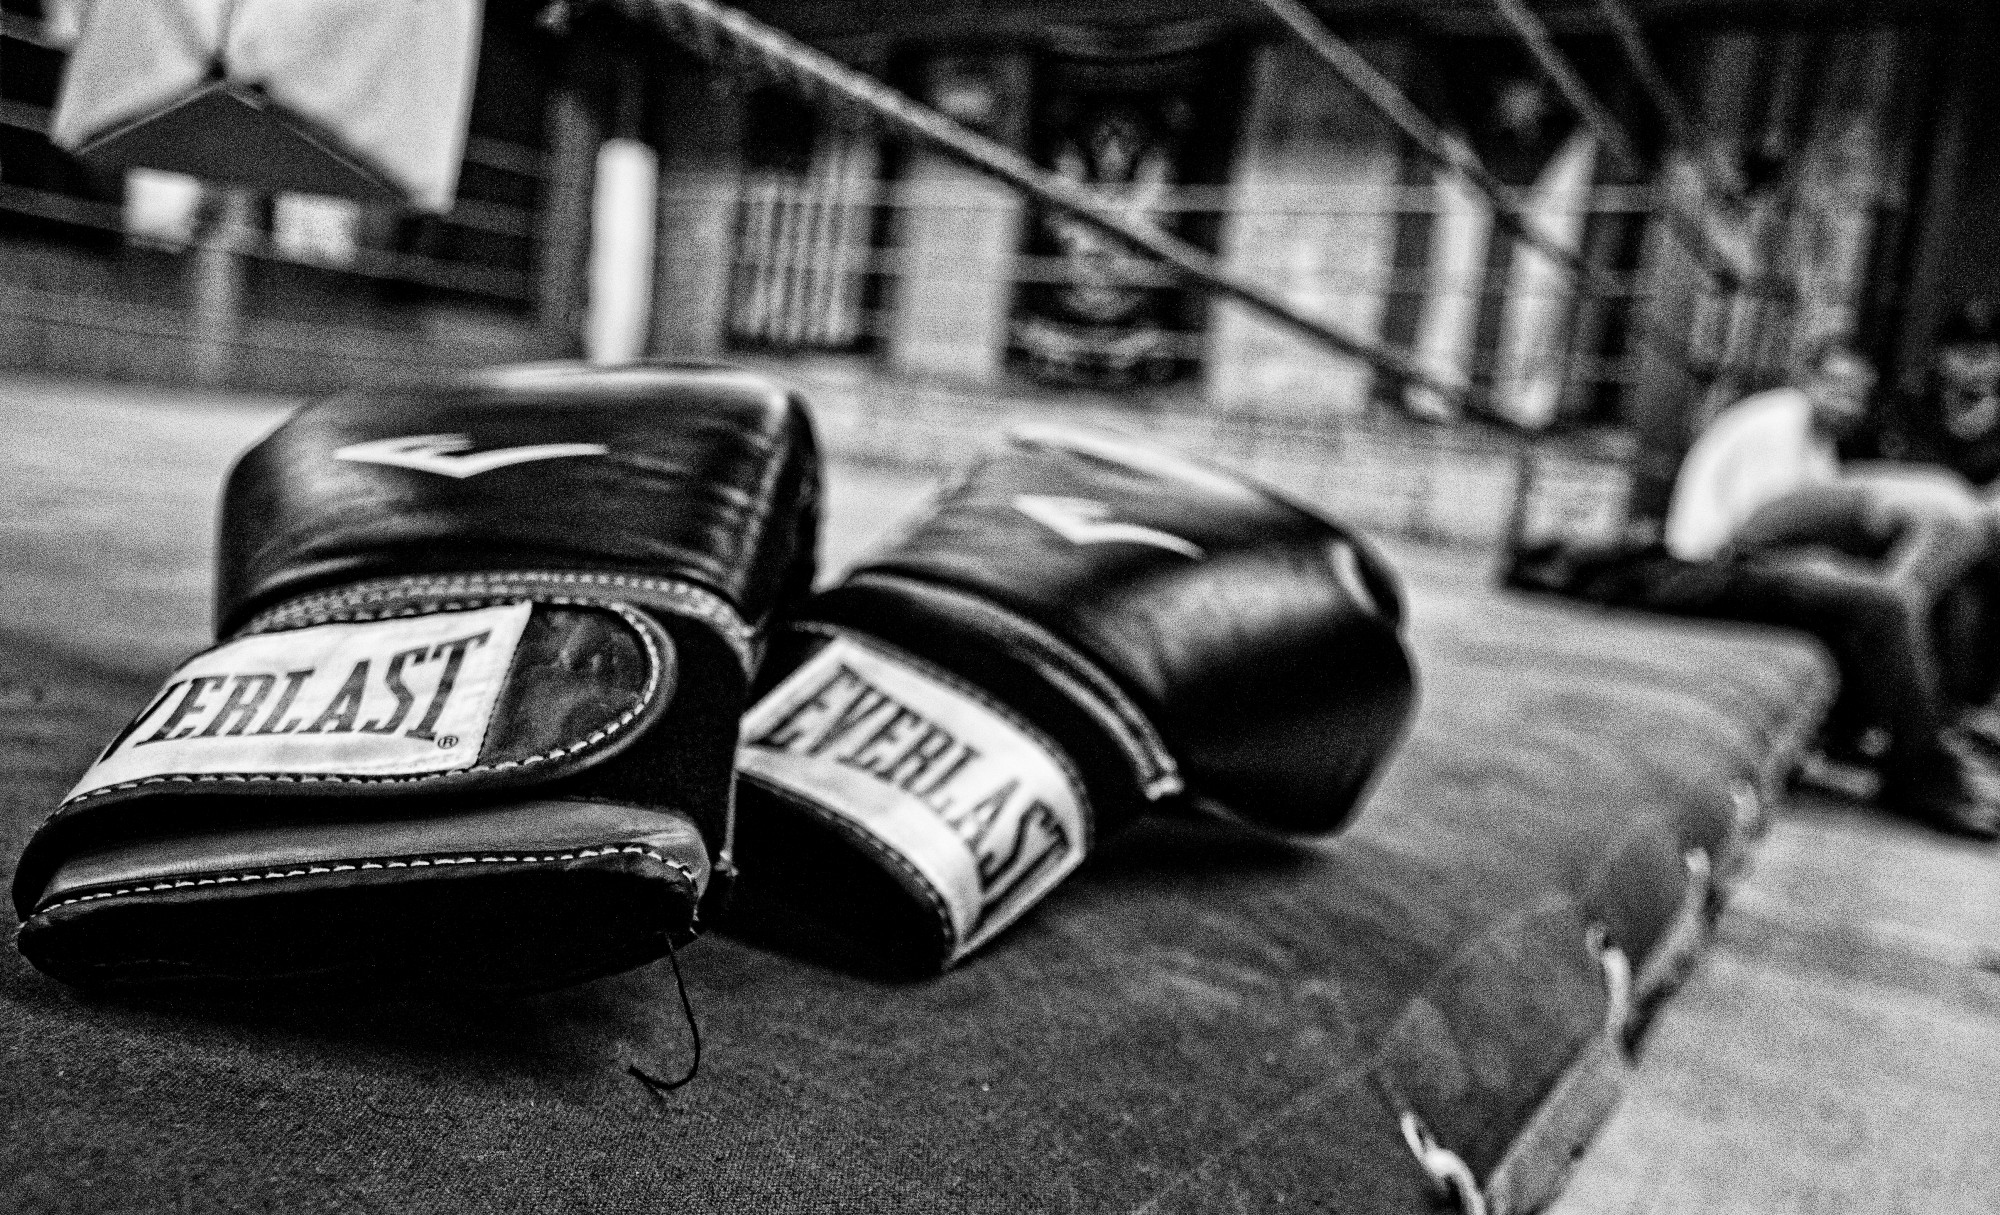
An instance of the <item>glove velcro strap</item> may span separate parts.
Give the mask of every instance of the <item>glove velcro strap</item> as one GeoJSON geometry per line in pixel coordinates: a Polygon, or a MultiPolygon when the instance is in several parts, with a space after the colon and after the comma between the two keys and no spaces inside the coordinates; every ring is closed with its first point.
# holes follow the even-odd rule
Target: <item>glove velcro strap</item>
{"type": "Polygon", "coordinates": [[[672,693],[672,647],[657,626],[623,606],[553,608],[522,602],[239,636],[193,658],[103,753],[64,800],[64,808],[162,783],[225,786],[325,786],[313,792],[437,782],[507,786],[537,783],[601,757],[633,732],[672,693]],[[574,649],[592,650],[588,669],[575,669],[574,649]],[[530,690],[556,703],[529,703],[530,690]]]}
{"type": "Polygon", "coordinates": [[[1031,725],[968,683],[882,642],[840,632],[760,701],[745,717],[738,768],[742,777],[814,814],[860,845],[917,901],[935,913],[949,964],[976,950],[1032,906],[1081,863],[1091,843],[1091,816],[1082,781],[1061,749],[1031,725]]]}
{"type": "Polygon", "coordinates": [[[528,603],[467,611],[319,626],[239,637],[191,659],[82,777],[65,806],[153,784],[226,782],[347,783],[463,773],[480,766],[481,752],[532,609],[528,603]]]}
{"type": "MultiPolygon", "coordinates": [[[[378,859],[411,845],[407,823],[431,821],[446,851],[486,849],[479,824],[488,807],[530,795],[625,800],[616,780],[595,775],[658,720],[675,693],[677,666],[673,642],[646,613],[621,604],[511,602],[355,619],[238,636],[190,660],[101,755],[29,844],[16,873],[16,901],[23,914],[88,893],[89,858],[115,850],[157,856],[163,874],[179,878],[203,871],[211,853],[217,872],[290,867],[299,838],[314,834],[313,861],[339,863],[343,836],[351,858],[378,859]]],[[[143,885],[145,865],[124,865],[119,886],[143,885]]],[[[505,841],[512,849],[533,851],[539,842],[530,834],[505,841]]],[[[564,838],[563,846],[627,841],[564,838]]]]}

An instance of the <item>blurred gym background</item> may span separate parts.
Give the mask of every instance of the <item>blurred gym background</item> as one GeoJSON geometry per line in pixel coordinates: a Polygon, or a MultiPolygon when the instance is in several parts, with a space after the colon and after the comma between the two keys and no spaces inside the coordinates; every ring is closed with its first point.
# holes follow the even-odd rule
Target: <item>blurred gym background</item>
{"type": "Polygon", "coordinates": [[[317,393],[455,367],[540,357],[725,359],[793,380],[817,407],[828,447],[849,461],[922,471],[956,461],[1008,419],[1063,417],[1139,429],[1234,462],[1360,523],[1413,538],[1484,545],[1524,532],[1609,535],[1656,519],[1681,450],[1715,408],[1783,376],[1792,350],[1824,332],[1855,331],[1892,381],[1921,372],[1935,325],[1954,299],[1990,289],[1999,260],[2000,163],[1980,146],[2000,124],[2000,13],[1982,0],[1315,0],[1310,4],[1120,0],[836,3],[760,0],[737,6],[1075,183],[1110,210],[1178,237],[1299,311],[1401,355],[1460,395],[1449,398],[1328,349],[857,113],[691,53],[664,35],[588,5],[486,0],[457,199],[443,215],[81,161],[48,138],[66,60],[88,18],[87,0],[0,0],[0,370],[193,387],[317,393]],[[1317,31],[1358,55],[1430,131],[1388,121],[1312,39],[1317,31]]]}

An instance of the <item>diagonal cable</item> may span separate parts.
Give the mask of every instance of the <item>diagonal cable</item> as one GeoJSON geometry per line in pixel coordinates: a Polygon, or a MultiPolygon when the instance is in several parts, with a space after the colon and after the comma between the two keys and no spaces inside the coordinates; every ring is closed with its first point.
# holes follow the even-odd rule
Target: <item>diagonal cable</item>
{"type": "Polygon", "coordinates": [[[815,98],[857,110],[892,132],[915,140],[983,174],[997,179],[1034,201],[1172,268],[1181,278],[1207,292],[1232,299],[1326,347],[1397,378],[1433,390],[1455,404],[1464,401],[1465,389],[1438,379],[1401,352],[1308,315],[1275,294],[1225,269],[1213,256],[1151,225],[1117,213],[1085,188],[964,127],[869,76],[730,7],[708,0],[605,0],[628,17],[656,27],[703,58],[731,70],[753,72],[815,98]]]}
{"type": "MultiPolygon", "coordinates": [[[[1644,159],[1624,125],[1605,106],[1557,44],[1544,22],[1521,0],[1491,0],[1546,77],[1615,160],[1617,173],[1634,182],[1645,176],[1644,159]]],[[[1670,189],[1659,192],[1659,211],[1681,242],[1725,288],[1733,290],[1746,284],[1751,276],[1711,235],[1705,222],[1682,205],[1670,189]]]]}
{"type": "Polygon", "coordinates": [[[1739,173],[1704,139],[1686,104],[1675,90],[1648,46],[1642,27],[1622,0],[1596,0],[1597,10],[1609,28],[1631,72],[1666,127],[1670,143],[1688,150],[1695,160],[1708,190],[1733,206],[1742,206],[1748,193],[1739,173]]]}
{"type": "MultiPolygon", "coordinates": [[[[1467,146],[1449,138],[1405,93],[1371,64],[1357,49],[1336,35],[1299,0],[1251,0],[1283,24],[1429,159],[1453,172],[1487,200],[1496,225],[1556,264],[1595,295],[1619,295],[1621,287],[1614,277],[1525,218],[1513,190],[1491,174],[1467,146]]],[[[1641,313],[1633,318],[1633,336],[1691,372],[1701,363],[1688,345],[1668,335],[1641,313]]]]}

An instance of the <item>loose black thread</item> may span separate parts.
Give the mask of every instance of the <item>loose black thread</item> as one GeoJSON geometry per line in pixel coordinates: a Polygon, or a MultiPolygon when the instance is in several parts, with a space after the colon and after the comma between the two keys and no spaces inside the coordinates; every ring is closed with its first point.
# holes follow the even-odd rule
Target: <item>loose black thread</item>
{"type": "Polygon", "coordinates": [[[671,939],[668,940],[668,955],[692,1043],[692,1061],[686,1073],[679,1078],[671,1081],[664,1080],[652,1074],[636,1063],[628,1063],[628,1072],[656,1095],[662,1095],[678,1089],[694,1080],[699,1070],[702,1054],[702,1040],[698,1024],[671,939]]]}

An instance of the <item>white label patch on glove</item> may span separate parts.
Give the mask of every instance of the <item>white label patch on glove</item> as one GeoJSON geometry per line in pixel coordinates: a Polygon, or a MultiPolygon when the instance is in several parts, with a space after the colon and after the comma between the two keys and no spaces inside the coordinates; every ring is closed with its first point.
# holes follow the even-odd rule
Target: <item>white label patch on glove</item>
{"type": "Polygon", "coordinates": [[[745,715],[739,771],[856,826],[906,861],[943,901],[953,928],[952,963],[979,947],[1042,897],[1082,861],[1088,841],[1084,797],[1066,768],[1033,735],[985,702],[911,665],[842,637],[821,650],[745,715]]]}
{"type": "Polygon", "coordinates": [[[239,638],[189,660],[139,717],[103,752],[68,798],[107,788],[162,777],[237,774],[249,776],[408,776],[462,769],[475,763],[532,606],[523,604],[358,623],[329,624],[239,638]]]}

